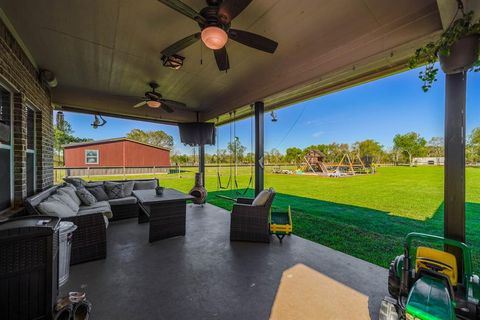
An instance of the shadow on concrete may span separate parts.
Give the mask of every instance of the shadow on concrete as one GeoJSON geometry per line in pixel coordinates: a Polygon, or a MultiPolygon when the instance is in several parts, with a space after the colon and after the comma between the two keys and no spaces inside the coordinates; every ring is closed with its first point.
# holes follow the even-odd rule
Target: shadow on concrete
{"type": "MultiPolygon", "coordinates": [[[[394,257],[402,253],[403,238],[410,232],[419,232],[437,235],[443,235],[443,202],[437,209],[432,217],[423,221],[394,215],[388,212],[364,207],[342,204],[281,193],[277,193],[273,206],[273,210],[285,210],[291,205],[294,227],[294,233],[299,236],[387,268],[394,257]]],[[[480,271],[480,236],[478,230],[480,230],[480,204],[467,202],[466,206],[467,218],[467,242],[472,246],[473,266],[476,271],[480,271]]],[[[234,198],[242,196],[240,190],[227,190],[223,191],[210,192],[208,202],[231,211],[233,202],[216,197],[219,195],[224,195],[234,198]]],[[[254,190],[248,190],[246,197],[253,197],[254,190]]]]}

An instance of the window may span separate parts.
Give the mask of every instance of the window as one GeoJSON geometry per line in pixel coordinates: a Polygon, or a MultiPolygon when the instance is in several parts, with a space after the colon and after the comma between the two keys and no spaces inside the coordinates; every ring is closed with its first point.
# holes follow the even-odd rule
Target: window
{"type": "Polygon", "coordinates": [[[98,150],[85,150],[85,163],[88,164],[98,164],[98,150]]]}
{"type": "Polygon", "coordinates": [[[0,86],[0,190],[3,190],[0,193],[0,211],[10,208],[12,203],[13,195],[13,184],[12,147],[12,128],[11,130],[12,118],[11,106],[12,104],[12,94],[7,90],[0,86]]]}
{"type": "Polygon", "coordinates": [[[26,107],[27,115],[27,140],[26,161],[27,171],[26,169],[27,196],[31,196],[35,193],[36,173],[36,166],[35,162],[36,156],[35,149],[36,145],[35,140],[35,112],[31,107],[26,107]]]}

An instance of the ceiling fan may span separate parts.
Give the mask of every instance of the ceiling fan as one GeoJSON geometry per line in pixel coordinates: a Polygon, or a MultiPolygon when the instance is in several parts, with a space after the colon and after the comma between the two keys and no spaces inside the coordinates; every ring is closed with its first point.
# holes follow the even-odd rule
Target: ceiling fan
{"type": "Polygon", "coordinates": [[[180,40],[163,50],[162,55],[168,57],[172,56],[187,47],[195,43],[200,39],[209,48],[213,50],[215,59],[218,67],[221,72],[229,69],[229,60],[225,45],[229,39],[236,41],[244,45],[269,53],[274,53],[279,43],[262,36],[245,31],[230,28],[232,20],[239,14],[250,4],[252,0],[207,0],[207,7],[203,8],[199,13],[179,0],[158,0],[162,3],[197,22],[201,31],[180,40]]]}
{"type": "Polygon", "coordinates": [[[151,88],[151,91],[145,92],[144,97],[142,97],[143,101],[133,106],[133,108],[138,108],[142,106],[146,105],[151,108],[158,108],[160,107],[168,113],[174,112],[172,108],[184,108],[187,106],[183,103],[179,102],[162,98],[161,94],[155,91],[158,87],[158,84],[155,82],[151,82],[148,84],[151,88]]]}

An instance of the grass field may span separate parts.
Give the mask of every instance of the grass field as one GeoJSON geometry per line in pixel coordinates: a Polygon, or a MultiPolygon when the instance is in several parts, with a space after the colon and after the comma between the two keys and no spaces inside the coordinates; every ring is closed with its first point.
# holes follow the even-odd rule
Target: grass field
{"type": "MultiPolygon", "coordinates": [[[[443,167],[390,167],[380,168],[375,175],[338,178],[332,178],[311,176],[266,174],[265,187],[274,187],[278,193],[274,205],[274,210],[285,210],[289,204],[292,208],[295,234],[338,250],[382,266],[387,267],[392,258],[402,252],[402,242],[406,234],[413,231],[442,235],[443,231],[443,167]]],[[[480,169],[467,167],[467,242],[472,245],[475,270],[480,271],[480,169]]],[[[235,191],[217,189],[216,169],[208,167],[206,181],[210,203],[229,209],[232,204],[215,196],[217,194],[228,194],[235,197],[235,191]]],[[[193,169],[178,175],[159,175],[161,185],[178,189],[187,192],[193,184],[193,169]]],[[[246,188],[249,180],[249,168],[240,168],[238,179],[239,188],[246,188]]],[[[228,169],[222,169],[222,184],[226,185],[228,178],[228,169]]],[[[114,177],[92,177],[92,180],[100,180],[114,177]]],[[[148,176],[130,176],[127,178],[139,178],[148,176]]],[[[247,194],[251,196],[254,191],[248,190],[247,194]]]]}

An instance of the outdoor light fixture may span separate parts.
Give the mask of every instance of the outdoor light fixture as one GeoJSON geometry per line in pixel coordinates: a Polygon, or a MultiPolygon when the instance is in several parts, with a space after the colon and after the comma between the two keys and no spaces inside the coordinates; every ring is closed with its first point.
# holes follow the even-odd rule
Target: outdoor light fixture
{"type": "Polygon", "coordinates": [[[57,86],[58,84],[58,82],[55,75],[52,71],[44,69],[42,70],[40,70],[39,76],[42,81],[51,88],[53,88],[57,86]]]}
{"type": "Polygon", "coordinates": [[[270,113],[271,119],[272,122],[276,122],[278,121],[277,114],[273,111],[270,113]]]}
{"type": "Polygon", "coordinates": [[[153,108],[159,108],[161,106],[161,102],[154,100],[150,100],[146,102],[148,107],[153,108]]]}
{"type": "Polygon", "coordinates": [[[99,114],[94,116],[94,121],[91,125],[94,129],[98,129],[96,128],[103,126],[107,123],[107,121],[103,119],[103,117],[99,114]]]}
{"type": "Polygon", "coordinates": [[[201,38],[204,43],[207,47],[211,49],[216,50],[223,48],[228,40],[228,36],[226,32],[222,29],[220,27],[214,26],[209,26],[202,30],[201,34],[201,38]]]}
{"type": "Polygon", "coordinates": [[[185,58],[179,55],[175,54],[171,55],[173,56],[162,56],[161,60],[163,61],[163,66],[166,67],[176,70],[180,69],[183,65],[183,61],[185,58]]]}

